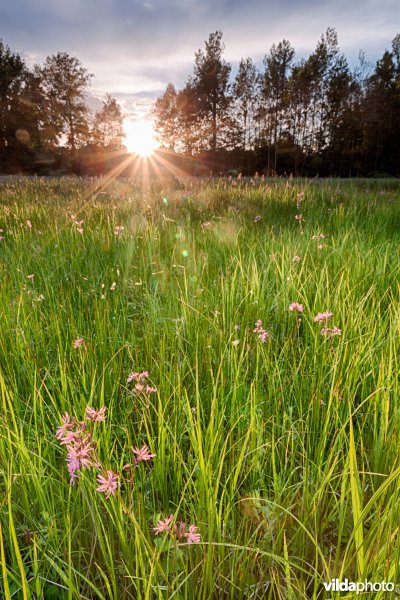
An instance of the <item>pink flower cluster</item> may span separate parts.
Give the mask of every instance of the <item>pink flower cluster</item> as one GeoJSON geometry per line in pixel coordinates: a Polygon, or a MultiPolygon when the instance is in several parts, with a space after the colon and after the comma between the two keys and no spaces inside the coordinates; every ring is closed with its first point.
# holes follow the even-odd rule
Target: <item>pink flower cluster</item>
{"type": "Polygon", "coordinates": [[[329,318],[333,316],[333,313],[332,313],[328,311],[324,311],[326,312],[318,313],[314,318],[314,322],[320,322],[328,320],[329,318]]]}
{"type": "Polygon", "coordinates": [[[201,536],[196,525],[190,525],[188,528],[184,522],[180,521],[174,524],[172,523],[175,516],[171,515],[163,520],[159,520],[156,526],[153,530],[155,534],[166,533],[172,537],[177,541],[185,541],[189,544],[197,543],[201,541],[201,536]]]}
{"type": "Polygon", "coordinates": [[[135,447],[137,448],[131,448],[134,456],[133,458],[134,464],[128,464],[124,465],[123,470],[128,471],[141,462],[144,462],[152,460],[152,458],[156,457],[156,454],[152,454],[145,443],[141,448],[135,447]]]}
{"type": "Polygon", "coordinates": [[[271,335],[268,331],[263,328],[263,325],[262,320],[257,320],[255,324],[255,328],[253,329],[253,333],[257,333],[259,338],[262,343],[264,343],[269,339],[271,339],[271,335]]]}
{"type": "Polygon", "coordinates": [[[111,470],[107,470],[107,475],[105,476],[98,475],[97,481],[100,485],[95,490],[105,494],[107,499],[112,495],[114,495],[118,488],[119,482],[119,474],[114,472],[111,470]]]}
{"type": "Polygon", "coordinates": [[[82,338],[77,338],[73,343],[73,348],[76,349],[80,348],[83,344],[84,346],[84,339],[82,338]]]}
{"type": "MultiPolygon", "coordinates": [[[[102,469],[101,465],[96,455],[96,445],[92,438],[92,433],[87,430],[87,423],[78,421],[66,412],[62,418],[62,425],[56,429],[56,438],[62,446],[66,446],[67,454],[67,466],[70,476],[70,485],[74,484],[75,480],[79,478],[79,471],[93,467],[97,469],[102,469]]],[[[102,470],[102,474],[98,474],[97,479],[98,486],[96,490],[101,493],[104,493],[107,499],[115,494],[120,483],[120,475],[110,469],[108,471],[102,470]]],[[[156,455],[150,452],[149,447],[145,444],[140,448],[132,448],[133,456],[133,465],[129,464],[124,466],[122,470],[126,471],[136,466],[140,463],[152,460],[156,455]]],[[[104,406],[97,410],[90,406],[86,406],[85,419],[94,423],[105,421],[107,408],[104,406]]]]}
{"type": "Polygon", "coordinates": [[[125,226],[116,225],[114,228],[114,235],[117,237],[122,235],[125,228],[123,227],[125,226]]]}
{"type": "Polygon", "coordinates": [[[72,221],[75,226],[78,233],[83,234],[83,227],[82,227],[84,222],[83,220],[79,221],[76,220],[76,216],[72,214],[70,216],[72,221]]]}
{"type": "Polygon", "coordinates": [[[294,312],[303,313],[304,308],[302,304],[296,302],[289,304],[289,310],[290,312],[294,312]]]}
{"type": "Polygon", "coordinates": [[[142,373],[132,371],[128,376],[127,380],[127,384],[128,384],[134,381],[136,382],[133,391],[139,394],[142,393],[148,394],[157,392],[157,388],[146,384],[145,383],[149,376],[149,373],[146,371],[140,372],[142,373]]]}
{"type": "Polygon", "coordinates": [[[147,445],[143,445],[140,449],[138,448],[132,448],[132,451],[134,455],[134,461],[136,465],[140,462],[144,461],[148,461],[157,456],[155,455],[157,454],[151,454],[147,445]]]}
{"type": "MultiPolygon", "coordinates": [[[[342,332],[337,326],[333,326],[333,328],[330,328],[326,326],[319,331],[322,336],[341,336],[342,332]]],[[[326,323],[333,315],[333,313],[329,311],[325,311],[317,314],[314,318],[314,322],[320,323],[321,322],[326,323]]]]}
{"type": "MultiPolygon", "coordinates": [[[[56,437],[60,442],[61,445],[65,445],[67,450],[67,466],[70,477],[71,485],[78,478],[80,470],[99,466],[95,453],[95,445],[92,439],[92,434],[86,431],[86,422],[79,422],[73,418],[66,412],[62,418],[62,425],[56,430],[56,437]]],[[[105,407],[97,411],[88,407],[90,411],[93,411],[96,415],[96,420],[102,420],[102,416],[105,412],[105,407]]]]}
{"type": "Polygon", "coordinates": [[[106,413],[107,409],[105,406],[101,407],[98,411],[87,405],[85,415],[86,419],[87,419],[93,422],[98,422],[105,421],[106,419],[106,413]]]}
{"type": "Polygon", "coordinates": [[[256,215],[254,219],[254,221],[255,223],[260,221],[262,220],[262,216],[260,215],[256,215]]]}

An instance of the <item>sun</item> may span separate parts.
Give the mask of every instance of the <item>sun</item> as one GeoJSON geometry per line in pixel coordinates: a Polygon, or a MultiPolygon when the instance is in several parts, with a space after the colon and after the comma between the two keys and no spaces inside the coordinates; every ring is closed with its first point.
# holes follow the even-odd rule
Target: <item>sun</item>
{"type": "Polygon", "coordinates": [[[125,121],[124,127],[125,131],[125,144],[129,152],[136,153],[143,157],[150,156],[157,147],[154,130],[151,122],[145,121],[131,122],[133,121],[125,121]]]}

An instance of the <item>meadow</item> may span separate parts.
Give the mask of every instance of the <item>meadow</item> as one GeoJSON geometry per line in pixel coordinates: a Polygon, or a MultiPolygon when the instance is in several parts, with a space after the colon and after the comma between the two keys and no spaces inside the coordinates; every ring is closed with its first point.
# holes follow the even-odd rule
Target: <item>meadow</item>
{"type": "MultiPolygon", "coordinates": [[[[192,180],[147,182],[25,178],[0,181],[0,598],[43,599],[161,600],[256,599],[281,600],[351,598],[356,595],[324,591],[323,583],[335,578],[400,583],[399,382],[400,182],[393,180],[192,180]]],[[[362,596],[379,599],[400,595],[396,590],[362,596]]]]}

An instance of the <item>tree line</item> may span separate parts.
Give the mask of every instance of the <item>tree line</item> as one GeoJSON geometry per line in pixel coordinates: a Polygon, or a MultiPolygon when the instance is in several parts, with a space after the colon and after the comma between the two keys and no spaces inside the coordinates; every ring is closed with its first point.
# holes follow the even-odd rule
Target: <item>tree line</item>
{"type": "Polygon", "coordinates": [[[89,109],[86,98],[92,76],[76,57],[64,53],[48,56],[43,64],[28,68],[20,54],[13,52],[0,38],[0,172],[56,173],[73,171],[95,174],[111,168],[114,157],[124,150],[123,142],[124,136],[122,111],[115,98],[107,94],[103,99],[101,108],[96,113],[89,109]]]}
{"type": "MultiPolygon", "coordinates": [[[[352,68],[339,48],[336,31],[330,27],[318,40],[314,51],[306,58],[296,62],[294,47],[285,39],[271,47],[259,69],[250,56],[241,59],[236,73],[232,74],[232,66],[224,57],[224,47],[222,31],[211,32],[203,48],[195,53],[193,71],[180,90],[170,83],[154,105],[155,126],[164,159],[190,173],[230,172],[275,174],[357,176],[400,175],[400,33],[393,39],[391,46],[373,66],[368,65],[361,51],[358,67],[352,68]]],[[[106,94],[99,110],[95,113],[88,108],[87,96],[92,76],[76,57],[61,52],[47,57],[43,64],[28,68],[21,55],[13,51],[0,39],[0,172],[56,173],[69,172],[94,175],[103,173],[124,161],[123,113],[115,98],[106,94]]]]}
{"type": "Polygon", "coordinates": [[[296,62],[294,47],[285,39],[272,46],[264,58],[262,69],[258,69],[251,58],[242,58],[236,74],[232,77],[232,66],[224,57],[225,48],[221,31],[211,32],[204,48],[195,53],[193,73],[180,90],[170,82],[155,104],[155,126],[161,146],[172,155],[183,155],[213,170],[236,169],[244,173],[262,172],[269,175],[276,174],[357,176],[400,175],[400,33],[373,67],[368,65],[361,51],[358,67],[351,69],[345,56],[339,49],[337,32],[329,27],[318,41],[314,50],[307,58],[296,62]]]}

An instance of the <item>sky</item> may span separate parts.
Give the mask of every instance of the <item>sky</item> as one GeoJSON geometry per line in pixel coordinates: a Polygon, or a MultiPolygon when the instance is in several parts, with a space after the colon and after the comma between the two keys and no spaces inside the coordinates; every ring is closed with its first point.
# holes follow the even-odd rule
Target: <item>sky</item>
{"type": "Polygon", "coordinates": [[[168,82],[173,82],[178,89],[192,72],[194,55],[213,31],[222,30],[225,47],[225,58],[232,63],[234,73],[240,58],[249,56],[259,64],[272,45],[285,38],[295,47],[297,59],[308,56],[327,27],[333,26],[338,34],[340,48],[352,65],[356,65],[360,48],[365,52],[366,60],[374,64],[391,45],[391,41],[400,30],[400,0],[269,0],[0,0],[0,38],[14,50],[21,54],[29,65],[43,62],[47,56],[61,51],[77,56],[88,70],[94,74],[89,96],[90,105],[95,109],[101,106],[101,99],[107,92],[116,97],[130,123],[150,119],[154,99],[162,93],[168,82]]]}

